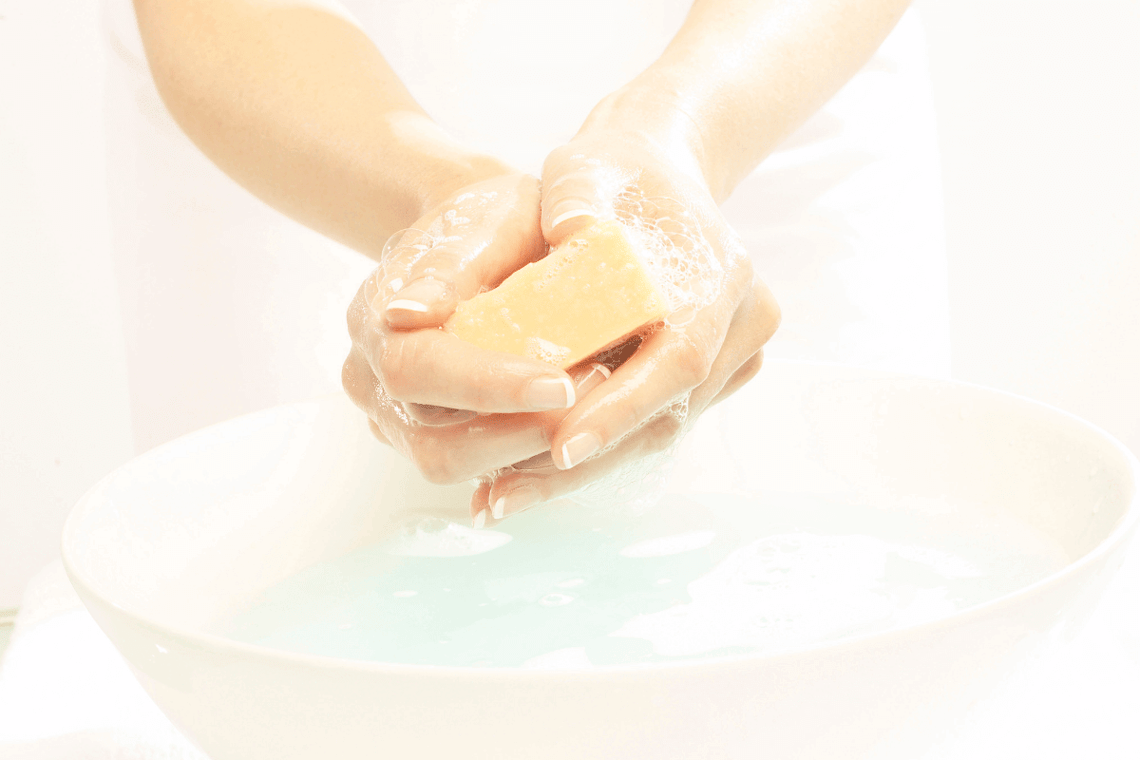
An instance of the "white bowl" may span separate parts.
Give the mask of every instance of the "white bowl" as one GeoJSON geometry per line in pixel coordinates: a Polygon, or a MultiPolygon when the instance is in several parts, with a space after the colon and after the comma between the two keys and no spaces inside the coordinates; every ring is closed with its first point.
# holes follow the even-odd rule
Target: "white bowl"
{"type": "Polygon", "coordinates": [[[808,641],[771,653],[678,662],[589,668],[449,667],[358,661],[275,650],[216,636],[217,621],[248,604],[255,595],[304,568],[379,541],[394,531],[408,509],[465,519],[469,488],[427,486],[406,463],[370,438],[361,414],[339,396],[267,410],[200,431],[140,456],[95,486],[77,505],[64,528],[63,554],[70,577],[84,602],[161,709],[212,758],[545,758],[787,758],[913,757],[1016,661],[1016,653],[1066,620],[1080,621],[1121,558],[1138,519],[1137,461],[1119,442],[1077,418],[1027,399],[964,384],[826,365],[770,361],[756,381],[702,419],[683,447],[668,488],[734,494],[785,492],[842,495],[890,513],[925,514],[936,527],[960,520],[1014,519],[1058,546],[1067,556],[1063,567],[1018,588],[937,620],[831,641],[808,641]]]}

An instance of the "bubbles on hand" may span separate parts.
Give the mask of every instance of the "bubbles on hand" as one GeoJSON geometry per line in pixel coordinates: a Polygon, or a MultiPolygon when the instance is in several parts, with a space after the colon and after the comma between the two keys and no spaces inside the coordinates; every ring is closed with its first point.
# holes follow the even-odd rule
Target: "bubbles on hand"
{"type": "Polygon", "coordinates": [[[540,337],[528,337],[525,341],[525,351],[527,357],[558,366],[572,353],[570,348],[553,343],[540,337]]]}
{"type": "Polygon", "coordinates": [[[443,244],[462,241],[473,223],[487,207],[500,196],[496,190],[480,190],[476,191],[466,191],[454,197],[440,207],[425,229],[415,228],[402,229],[392,234],[385,243],[380,254],[381,268],[385,277],[401,277],[406,282],[407,276],[424,256],[443,244]]]}
{"type": "Polygon", "coordinates": [[[405,277],[419,260],[442,241],[442,236],[435,232],[411,228],[398,231],[389,237],[381,251],[380,266],[386,278],[405,277]]]}
{"type": "MultiPolygon", "coordinates": [[[[613,206],[616,218],[622,223],[643,260],[665,295],[671,313],[689,310],[691,314],[713,302],[723,291],[727,274],[704,234],[695,213],[679,200],[663,197],[648,197],[635,187],[628,187],[616,196],[613,206]]],[[[668,324],[676,326],[680,323],[669,320],[668,324]]]]}

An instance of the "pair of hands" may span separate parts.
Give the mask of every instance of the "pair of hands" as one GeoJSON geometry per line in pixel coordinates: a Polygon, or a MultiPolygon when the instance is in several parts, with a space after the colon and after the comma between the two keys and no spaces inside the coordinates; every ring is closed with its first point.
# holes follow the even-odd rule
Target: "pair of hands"
{"type": "Polygon", "coordinates": [[[479,479],[470,507],[476,526],[577,491],[630,461],[669,447],[704,409],[734,392],[760,370],[763,346],[779,326],[779,310],[769,290],[754,274],[747,254],[724,220],[707,188],[651,143],[625,134],[582,135],[551,154],[544,165],[541,188],[535,177],[506,173],[460,190],[388,243],[376,272],[361,286],[347,313],[353,346],[343,368],[343,384],[350,397],[368,416],[372,433],[412,461],[429,481],[441,484],[479,479]],[[603,363],[583,364],[566,372],[540,361],[479,349],[439,329],[459,302],[490,288],[597,218],[616,216],[651,231],[675,253],[675,280],[687,302],[664,324],[603,363]],[[686,417],[668,411],[686,400],[686,417]]]}

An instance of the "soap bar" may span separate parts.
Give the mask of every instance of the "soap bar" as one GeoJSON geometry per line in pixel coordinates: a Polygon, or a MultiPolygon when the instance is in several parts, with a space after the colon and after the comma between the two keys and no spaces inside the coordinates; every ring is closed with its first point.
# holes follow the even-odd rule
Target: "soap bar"
{"type": "Polygon", "coordinates": [[[604,221],[588,227],[551,251],[546,257],[515,272],[494,289],[459,304],[444,329],[481,348],[538,359],[565,369],[619,342],[646,325],[661,319],[667,314],[666,300],[634,249],[622,226],[616,221],[604,221]]]}

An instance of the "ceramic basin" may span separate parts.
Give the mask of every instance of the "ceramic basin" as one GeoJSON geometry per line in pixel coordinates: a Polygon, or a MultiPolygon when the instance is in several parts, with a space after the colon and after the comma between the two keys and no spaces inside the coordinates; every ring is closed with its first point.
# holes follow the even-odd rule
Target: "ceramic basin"
{"type": "MultiPolygon", "coordinates": [[[[360,413],[339,396],[279,407],[214,426],[145,453],[101,481],[76,506],[65,527],[62,555],[79,595],[156,702],[211,758],[580,758],[798,758],[915,757],[1035,643],[1081,621],[1121,558],[1138,519],[1137,462],[1127,449],[1103,432],[1064,412],[1018,397],[970,385],[821,364],[770,361],[756,381],[702,418],[682,446],[662,490],[668,495],[700,494],[709,512],[753,509],[790,522],[794,539],[796,514],[779,516],[802,496],[858,505],[869,526],[904,520],[934,534],[984,536],[1000,554],[1003,530],[1037,538],[1053,561],[948,610],[799,638],[794,620],[771,646],[629,662],[547,661],[542,666],[446,664],[333,656],[230,637],[223,623],[287,579],[392,539],[413,518],[466,524],[470,486],[434,487],[369,435],[360,413]]],[[[527,517],[531,540],[562,541],[555,528],[571,531],[618,520],[615,511],[559,504],[527,517]]],[[[831,594],[816,576],[817,586],[784,586],[790,597],[831,594]]],[[[655,540],[652,508],[629,528],[655,540]]],[[[691,614],[685,625],[699,629],[704,618],[691,614]]],[[[512,519],[492,530],[510,535],[512,519]]]]}

